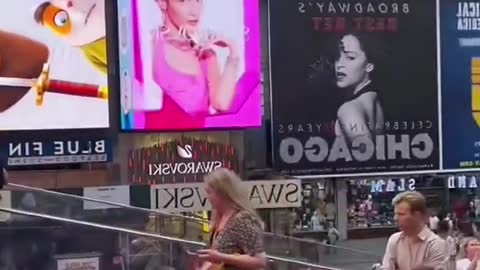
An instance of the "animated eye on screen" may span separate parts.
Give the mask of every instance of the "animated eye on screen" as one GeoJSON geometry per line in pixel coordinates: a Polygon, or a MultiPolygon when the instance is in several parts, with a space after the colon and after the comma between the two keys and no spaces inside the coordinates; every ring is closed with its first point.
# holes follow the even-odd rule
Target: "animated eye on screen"
{"type": "MultiPolygon", "coordinates": [[[[55,42],[44,41],[40,38],[32,38],[21,31],[12,31],[13,27],[4,28],[6,24],[4,21],[0,28],[0,112],[3,112],[16,104],[30,90],[36,91],[36,105],[41,106],[44,100],[44,96],[47,92],[88,98],[103,99],[108,99],[108,86],[95,83],[67,80],[59,80],[52,76],[50,59],[55,42]]],[[[48,30],[49,34],[58,39],[56,42],[63,42],[80,50],[90,66],[103,76],[107,76],[106,32],[105,23],[105,0],[55,0],[47,1],[31,0],[31,5],[34,11],[29,10],[31,22],[14,22],[26,27],[42,26],[48,30]]],[[[24,3],[18,3],[18,11],[23,8],[24,3]]],[[[73,68],[66,65],[65,69],[73,68]]]]}

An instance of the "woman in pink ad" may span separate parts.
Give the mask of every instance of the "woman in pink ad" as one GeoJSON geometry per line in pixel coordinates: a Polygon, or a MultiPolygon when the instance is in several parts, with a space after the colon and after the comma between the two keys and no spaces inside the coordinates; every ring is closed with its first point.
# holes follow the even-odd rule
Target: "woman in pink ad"
{"type": "Polygon", "coordinates": [[[146,129],[161,129],[163,125],[167,125],[174,121],[177,128],[198,128],[203,127],[206,116],[226,112],[230,109],[235,93],[238,77],[240,57],[238,45],[232,41],[207,31],[203,32],[198,28],[203,12],[204,0],[155,0],[163,15],[164,21],[160,28],[152,33],[153,57],[152,65],[153,79],[164,92],[163,107],[161,111],[147,113],[145,120],[146,129]],[[221,47],[229,52],[222,72],[214,47],[221,47]]]}
{"type": "MultiPolygon", "coordinates": [[[[134,0],[133,29],[139,29],[134,35],[147,38],[135,41],[134,51],[141,50],[143,54],[134,56],[136,78],[144,88],[134,91],[143,91],[148,102],[149,93],[162,92],[161,107],[145,110],[136,107],[136,115],[142,115],[144,123],[136,116],[132,128],[147,130],[183,130],[225,127],[237,126],[255,126],[257,119],[261,120],[260,101],[260,59],[259,28],[259,18],[251,15],[259,15],[253,4],[256,0],[234,0],[226,12],[225,3],[211,0],[150,0],[152,4],[134,0]],[[148,39],[151,43],[145,44],[148,39]],[[255,45],[259,47],[252,50],[255,45]]],[[[141,96],[134,93],[134,99],[141,96]]]]}
{"type": "Polygon", "coordinates": [[[188,1],[180,0],[156,0],[165,17],[164,25],[154,35],[153,72],[155,81],[190,115],[201,114],[207,112],[208,107],[216,111],[224,112],[228,110],[232,102],[240,58],[237,45],[232,41],[219,37],[214,33],[201,33],[198,28],[203,9],[203,0],[188,1]],[[227,49],[229,53],[223,73],[221,73],[219,63],[213,45],[227,49]],[[194,100],[186,100],[182,98],[186,95],[194,100]]]}

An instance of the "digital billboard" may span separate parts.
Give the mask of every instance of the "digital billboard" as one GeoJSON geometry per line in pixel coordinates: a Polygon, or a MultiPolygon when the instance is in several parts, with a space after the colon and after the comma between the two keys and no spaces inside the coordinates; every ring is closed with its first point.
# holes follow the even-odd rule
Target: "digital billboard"
{"type": "Polygon", "coordinates": [[[478,35],[480,14],[478,3],[458,0],[442,0],[440,4],[440,28],[441,62],[441,98],[442,108],[441,112],[442,126],[442,153],[443,169],[453,170],[464,169],[480,169],[480,67],[480,40],[478,35]]]}
{"type": "Polygon", "coordinates": [[[119,47],[121,95],[121,126],[124,131],[202,130],[211,128],[256,127],[261,125],[262,111],[260,33],[259,0],[185,0],[128,0],[118,2],[119,47]]]}
{"type": "Polygon", "coordinates": [[[305,1],[275,0],[269,2],[269,22],[270,46],[273,168],[283,173],[295,175],[324,175],[345,176],[363,174],[438,170],[440,166],[437,49],[437,1],[394,0],[388,1],[353,0],[345,1],[305,1]]]}
{"type": "Polygon", "coordinates": [[[105,13],[105,0],[23,0],[9,2],[7,7],[0,9],[0,130],[72,129],[93,128],[109,128],[106,38],[105,13]]]}

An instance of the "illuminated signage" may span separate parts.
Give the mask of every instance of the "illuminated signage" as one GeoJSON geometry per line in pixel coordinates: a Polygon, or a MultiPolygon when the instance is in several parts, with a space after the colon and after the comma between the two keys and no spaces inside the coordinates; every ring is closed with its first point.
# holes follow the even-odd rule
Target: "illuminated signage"
{"type": "Polygon", "coordinates": [[[451,189],[460,188],[458,189],[477,188],[480,186],[480,178],[477,177],[473,175],[469,176],[461,175],[457,176],[449,176],[448,179],[448,188],[451,189]]]}
{"type": "Polygon", "coordinates": [[[131,150],[129,156],[129,176],[132,183],[141,184],[150,184],[203,181],[203,175],[221,167],[229,168],[238,172],[238,159],[236,149],[231,145],[208,141],[208,140],[192,138],[184,138],[180,140],[174,139],[147,147],[131,150]]]}
{"type": "Polygon", "coordinates": [[[0,130],[31,130],[109,128],[109,122],[107,44],[105,18],[105,0],[75,0],[69,1],[35,0],[10,1],[8,8],[0,8],[0,130]]]}
{"type": "Polygon", "coordinates": [[[397,192],[410,191],[415,190],[416,180],[412,178],[408,179],[404,178],[399,178],[401,179],[386,179],[372,180],[370,181],[371,189],[371,193],[392,192],[397,192]]]}
{"type": "Polygon", "coordinates": [[[33,141],[11,142],[4,146],[4,152],[8,154],[7,160],[9,166],[35,165],[48,164],[75,163],[102,162],[106,162],[112,160],[112,147],[110,141],[106,139],[98,139],[96,140],[63,140],[41,141],[33,141]]]}
{"type": "Polygon", "coordinates": [[[162,6],[164,1],[126,0],[118,2],[119,63],[120,67],[121,129],[129,131],[158,131],[201,130],[213,128],[250,127],[258,127],[262,125],[261,41],[260,24],[260,0],[227,0],[181,1],[183,7],[195,14],[192,22],[191,14],[186,15],[178,13],[176,19],[171,18],[173,11],[162,6]]]}

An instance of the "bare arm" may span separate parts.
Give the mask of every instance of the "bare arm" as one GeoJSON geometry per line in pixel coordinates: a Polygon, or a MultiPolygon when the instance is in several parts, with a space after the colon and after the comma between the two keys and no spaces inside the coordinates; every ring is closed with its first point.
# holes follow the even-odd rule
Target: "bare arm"
{"type": "Polygon", "coordinates": [[[235,266],[242,269],[264,269],[267,264],[266,254],[264,253],[257,254],[253,256],[252,255],[238,254],[230,254],[222,253],[217,251],[209,250],[200,250],[198,257],[201,261],[203,261],[197,269],[200,270],[207,270],[216,265],[224,265],[235,266]]]}
{"type": "Polygon", "coordinates": [[[365,113],[353,100],[342,105],[339,109],[337,115],[339,123],[343,133],[347,140],[347,141],[351,143],[357,137],[367,136],[370,137],[372,136],[371,132],[369,128],[365,113]]]}
{"type": "Polygon", "coordinates": [[[210,103],[216,110],[224,112],[229,110],[234,98],[237,82],[238,81],[237,76],[239,65],[239,58],[236,53],[235,54],[231,48],[231,52],[227,59],[223,72],[221,73],[216,54],[212,51],[207,53],[208,72],[208,80],[210,92],[210,103]]]}
{"type": "Polygon", "coordinates": [[[196,267],[197,270],[208,270],[214,265],[210,262],[204,262],[200,264],[199,267],[196,267]]]}

